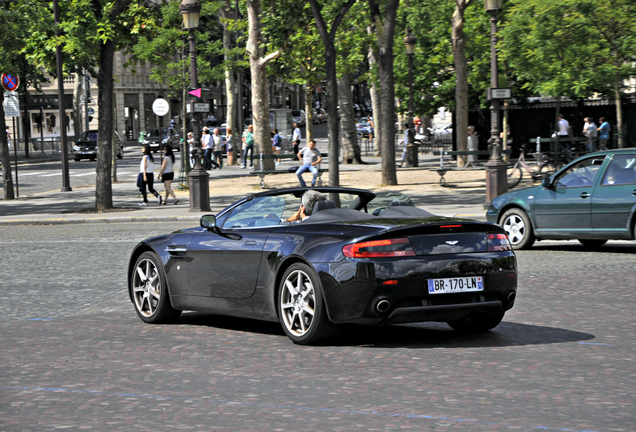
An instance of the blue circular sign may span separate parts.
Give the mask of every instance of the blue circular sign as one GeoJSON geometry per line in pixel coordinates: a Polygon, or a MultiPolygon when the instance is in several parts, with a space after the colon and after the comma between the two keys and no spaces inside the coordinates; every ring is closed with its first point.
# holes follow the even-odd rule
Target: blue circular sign
{"type": "Polygon", "coordinates": [[[11,92],[16,90],[18,88],[19,84],[19,77],[16,75],[3,73],[1,77],[1,82],[4,89],[11,92]]]}

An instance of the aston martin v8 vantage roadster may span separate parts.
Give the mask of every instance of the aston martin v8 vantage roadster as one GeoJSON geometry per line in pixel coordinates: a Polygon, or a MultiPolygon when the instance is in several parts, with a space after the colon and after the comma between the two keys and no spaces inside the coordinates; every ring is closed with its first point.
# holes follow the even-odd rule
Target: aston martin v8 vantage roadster
{"type": "Polygon", "coordinates": [[[203,215],[199,227],[182,230],[142,241],[132,251],[128,271],[129,294],[138,316],[147,323],[173,322],[184,310],[280,322],[285,333],[296,344],[310,344],[334,337],[343,323],[372,325],[431,321],[446,322],[457,331],[487,331],[499,325],[506,311],[514,306],[517,287],[517,263],[505,231],[496,224],[437,216],[414,206],[405,195],[396,199],[360,189],[320,187],[311,189],[322,193],[322,200],[305,210],[305,219],[290,222],[300,211],[307,188],[300,187],[267,191],[247,196],[215,215],[203,215]]]}

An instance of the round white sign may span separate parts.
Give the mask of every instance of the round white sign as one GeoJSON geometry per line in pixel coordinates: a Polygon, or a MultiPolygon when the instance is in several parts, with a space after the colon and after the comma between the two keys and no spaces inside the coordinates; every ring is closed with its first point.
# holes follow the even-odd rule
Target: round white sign
{"type": "Polygon", "coordinates": [[[169,111],[169,105],[168,103],[165,99],[159,98],[153,102],[152,108],[154,113],[158,116],[165,116],[169,111]]]}

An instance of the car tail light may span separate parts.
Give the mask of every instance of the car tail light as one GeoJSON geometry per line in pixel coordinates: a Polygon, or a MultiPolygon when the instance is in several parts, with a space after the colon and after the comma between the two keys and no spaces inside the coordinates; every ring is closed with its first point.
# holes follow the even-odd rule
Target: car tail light
{"type": "Polygon", "coordinates": [[[508,251],[512,249],[510,243],[506,234],[487,234],[487,251],[489,252],[508,251]]]}
{"type": "Polygon", "coordinates": [[[358,243],[347,245],[343,247],[343,253],[346,257],[353,258],[372,258],[395,257],[415,256],[416,254],[408,238],[398,238],[394,239],[378,240],[358,243]]]}

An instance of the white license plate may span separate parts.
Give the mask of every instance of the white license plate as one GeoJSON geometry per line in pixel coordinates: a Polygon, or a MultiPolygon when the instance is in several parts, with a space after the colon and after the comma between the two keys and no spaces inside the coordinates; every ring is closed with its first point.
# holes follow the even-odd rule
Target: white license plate
{"type": "Polygon", "coordinates": [[[428,281],[428,290],[429,294],[457,293],[462,292],[468,292],[483,291],[484,287],[483,281],[483,277],[480,276],[476,277],[466,277],[452,278],[430,279],[428,281]]]}

